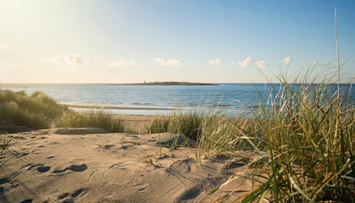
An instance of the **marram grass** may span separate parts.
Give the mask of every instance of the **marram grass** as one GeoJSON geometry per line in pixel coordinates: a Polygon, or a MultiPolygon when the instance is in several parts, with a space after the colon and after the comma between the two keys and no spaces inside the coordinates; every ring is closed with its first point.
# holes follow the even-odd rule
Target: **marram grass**
{"type": "MultiPolygon", "coordinates": [[[[0,90],[0,120],[13,125],[25,126],[36,129],[42,129],[49,128],[53,126],[58,127],[97,127],[102,128],[111,132],[122,132],[125,130],[123,122],[121,119],[115,118],[103,112],[95,113],[77,113],[58,103],[50,97],[42,92],[37,91],[30,95],[26,95],[24,91],[16,92],[8,90],[0,90]]],[[[4,131],[0,129],[0,133],[4,131]]]]}
{"type": "Polygon", "coordinates": [[[297,82],[296,86],[292,83],[288,83],[285,77],[280,77],[280,89],[273,88],[267,106],[260,102],[259,109],[253,110],[257,131],[244,135],[247,140],[260,140],[259,146],[253,145],[253,150],[259,153],[258,159],[248,164],[254,169],[246,177],[258,181],[255,188],[241,202],[351,202],[355,202],[355,158],[354,154],[355,138],[355,113],[354,102],[347,97],[347,93],[340,90],[334,90],[334,85],[329,83],[330,80],[324,80],[321,84],[316,84],[313,79],[310,83],[305,79],[297,82]]]}
{"type": "Polygon", "coordinates": [[[113,132],[125,132],[125,130],[124,121],[120,119],[114,117],[103,112],[78,113],[76,112],[70,111],[63,114],[56,120],[55,125],[57,127],[95,127],[102,128],[108,131],[113,132]]]}
{"type": "MultiPolygon", "coordinates": [[[[239,200],[243,202],[355,202],[355,107],[347,92],[334,88],[334,84],[329,82],[332,78],[326,79],[321,83],[316,83],[312,80],[308,80],[309,76],[308,72],[301,77],[297,77],[293,83],[288,83],[285,76],[280,76],[280,88],[278,89],[271,84],[270,98],[265,101],[260,98],[259,108],[249,108],[254,116],[252,119],[240,118],[230,118],[223,116],[223,113],[214,111],[213,107],[200,111],[198,108],[187,113],[176,111],[166,117],[154,119],[148,129],[151,133],[164,132],[178,133],[195,141],[194,146],[198,152],[203,153],[207,158],[213,154],[232,153],[241,150],[253,151],[259,156],[248,164],[252,171],[243,177],[236,176],[236,178],[247,178],[255,181],[255,187],[250,193],[239,200]]],[[[352,89],[350,83],[347,89],[352,89]]]]}
{"type": "Polygon", "coordinates": [[[169,115],[165,117],[156,117],[147,128],[148,133],[158,133],[167,132],[182,135],[193,142],[193,147],[197,148],[205,157],[209,157],[212,155],[221,154],[227,152],[231,152],[242,149],[249,149],[250,145],[246,140],[242,139],[242,135],[250,131],[254,121],[240,117],[233,118],[225,116],[222,111],[218,110],[217,106],[205,107],[199,106],[188,112],[184,112],[178,109],[174,111],[169,115]]]}
{"type": "Polygon", "coordinates": [[[22,91],[18,92],[14,92],[9,90],[0,90],[0,119],[14,125],[22,125],[36,129],[49,128],[52,124],[55,119],[68,110],[65,106],[60,105],[54,100],[47,95],[41,92],[37,91],[31,95],[27,95],[22,91]]]}

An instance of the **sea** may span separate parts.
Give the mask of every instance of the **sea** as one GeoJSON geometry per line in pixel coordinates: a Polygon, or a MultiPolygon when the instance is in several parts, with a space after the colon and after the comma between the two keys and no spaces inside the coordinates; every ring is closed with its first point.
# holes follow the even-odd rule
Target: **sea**
{"type": "MultiPolygon", "coordinates": [[[[277,91],[281,88],[281,84],[250,84],[221,83],[212,85],[191,85],[186,86],[176,85],[131,85],[109,84],[2,84],[0,88],[15,91],[25,91],[28,95],[36,91],[42,91],[55,99],[58,103],[76,105],[80,106],[69,107],[78,112],[93,111],[103,111],[107,113],[114,114],[147,115],[166,115],[177,109],[183,111],[189,111],[198,107],[209,108],[212,104],[230,116],[247,112],[253,108],[258,108],[259,104],[270,105],[270,99],[275,97],[277,91]],[[98,107],[105,107],[103,110],[98,107]],[[94,108],[87,106],[96,106],[94,108]]],[[[355,101],[355,90],[348,85],[342,84],[342,89],[351,100],[355,101]]],[[[333,93],[336,89],[336,85],[332,85],[333,93]]],[[[299,87],[299,84],[295,84],[295,88],[299,87]]]]}

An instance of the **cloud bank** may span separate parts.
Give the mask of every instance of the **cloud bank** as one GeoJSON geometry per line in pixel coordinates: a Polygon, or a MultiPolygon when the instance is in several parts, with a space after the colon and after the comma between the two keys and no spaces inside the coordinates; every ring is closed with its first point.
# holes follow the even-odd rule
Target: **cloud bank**
{"type": "Polygon", "coordinates": [[[89,61],[91,60],[85,59],[79,54],[69,54],[65,56],[65,55],[60,53],[53,57],[49,60],[44,59],[40,60],[43,62],[47,62],[51,63],[55,65],[61,65],[65,64],[73,66],[87,66],[91,64],[93,62],[89,61]]]}
{"type": "Polygon", "coordinates": [[[106,64],[109,66],[114,67],[124,67],[135,66],[137,65],[136,62],[132,61],[124,60],[121,59],[116,61],[114,60],[106,64]]]}
{"type": "Polygon", "coordinates": [[[159,65],[166,66],[180,66],[182,63],[177,59],[167,59],[169,60],[162,59],[158,57],[157,57],[152,60],[161,64],[159,65]]]}
{"type": "Polygon", "coordinates": [[[264,60],[256,61],[255,62],[253,58],[249,56],[245,60],[238,63],[239,67],[244,68],[249,68],[253,66],[253,65],[257,67],[258,68],[265,68],[269,67],[269,64],[264,60]]]}
{"type": "Polygon", "coordinates": [[[221,66],[221,62],[220,59],[216,58],[217,59],[212,60],[208,63],[212,64],[210,65],[221,66]]]}
{"type": "Polygon", "coordinates": [[[74,66],[86,66],[91,64],[92,62],[89,60],[85,60],[87,59],[82,58],[80,54],[75,54],[77,55],[67,55],[65,58],[66,63],[74,66]]]}

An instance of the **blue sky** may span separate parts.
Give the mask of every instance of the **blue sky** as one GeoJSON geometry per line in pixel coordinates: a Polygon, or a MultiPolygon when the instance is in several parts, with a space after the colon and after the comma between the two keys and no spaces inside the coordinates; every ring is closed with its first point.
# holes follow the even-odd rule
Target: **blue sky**
{"type": "MultiPolygon", "coordinates": [[[[95,1],[91,0],[73,1],[29,1],[3,0],[0,6],[1,17],[0,22],[0,79],[5,83],[119,83],[153,81],[229,82],[265,82],[265,78],[255,66],[259,67],[269,80],[277,82],[274,76],[283,71],[294,73],[316,65],[315,74],[322,74],[326,71],[335,72],[335,58],[334,12],[332,0],[247,0],[147,0],[95,1]]],[[[348,61],[342,68],[342,82],[347,82],[355,77],[355,1],[349,0],[336,0],[338,16],[340,57],[342,62],[348,61]]]]}

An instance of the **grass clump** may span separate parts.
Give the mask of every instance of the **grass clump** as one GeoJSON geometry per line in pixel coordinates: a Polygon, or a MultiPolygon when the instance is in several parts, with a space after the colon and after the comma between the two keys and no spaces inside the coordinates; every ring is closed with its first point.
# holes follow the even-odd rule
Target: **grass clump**
{"type": "Polygon", "coordinates": [[[16,92],[15,92],[8,90],[1,90],[0,93],[0,103],[7,103],[12,102],[16,103],[19,107],[19,108],[40,114],[42,114],[46,117],[52,119],[54,119],[61,115],[64,111],[68,110],[68,108],[64,106],[59,104],[45,93],[38,91],[35,92],[28,96],[24,91],[16,92]]]}
{"type": "Polygon", "coordinates": [[[94,112],[88,113],[79,113],[71,111],[68,111],[63,114],[56,120],[55,125],[57,127],[77,127],[75,128],[84,127],[99,127],[111,132],[125,132],[125,130],[124,121],[120,119],[114,117],[103,112],[97,112],[99,113],[94,112]]]}
{"type": "MultiPolygon", "coordinates": [[[[313,81],[309,83],[306,79],[297,84],[287,82],[286,77],[281,77],[279,90],[272,85],[268,105],[261,104],[259,109],[253,111],[258,128],[262,135],[260,148],[254,145],[253,149],[259,153],[259,158],[251,164],[256,168],[249,176],[258,180],[259,186],[251,192],[242,202],[267,200],[273,202],[309,202],[330,201],[355,202],[355,153],[354,149],[355,143],[355,112],[354,103],[346,96],[346,92],[339,89],[334,91],[334,84],[329,84],[328,80],[318,84],[313,81]],[[257,164],[262,160],[264,164],[257,164]]],[[[254,134],[247,135],[246,139],[258,139],[254,134]]]]}
{"type": "Polygon", "coordinates": [[[184,114],[183,112],[177,110],[172,112],[168,119],[168,132],[173,133],[181,134],[195,141],[196,141],[200,138],[201,134],[202,120],[203,122],[204,117],[203,112],[198,110],[200,109],[196,109],[184,114]]]}
{"type": "Polygon", "coordinates": [[[159,133],[166,132],[183,135],[186,138],[192,141],[197,148],[207,157],[211,155],[210,153],[216,154],[234,151],[238,149],[242,149],[249,148],[248,143],[242,138],[244,131],[250,130],[248,126],[254,121],[249,119],[239,118],[232,118],[224,116],[221,111],[217,110],[216,106],[211,107],[198,107],[188,112],[184,112],[179,110],[176,110],[166,117],[159,117],[154,119],[146,130],[151,133],[159,133]]]}
{"type": "Polygon", "coordinates": [[[26,95],[24,91],[15,92],[8,90],[0,90],[0,119],[8,123],[16,125],[22,125],[36,129],[41,129],[50,127],[54,119],[60,116],[63,112],[68,111],[68,108],[58,104],[51,98],[47,95],[42,92],[37,91],[30,95],[26,95]]]}
{"type": "Polygon", "coordinates": [[[12,124],[31,127],[31,128],[38,129],[49,128],[51,125],[50,119],[43,114],[44,113],[39,113],[28,110],[29,109],[20,108],[16,102],[8,102],[2,105],[2,111],[1,118],[8,122],[12,124]]]}
{"type": "Polygon", "coordinates": [[[0,90],[0,121],[4,121],[9,124],[25,126],[36,129],[42,129],[49,128],[53,125],[59,127],[97,127],[102,128],[111,132],[124,132],[124,127],[123,120],[115,118],[103,112],[95,113],[77,113],[69,109],[66,106],[58,104],[55,100],[42,92],[38,91],[35,92],[30,95],[26,95],[25,91],[15,92],[8,90],[0,90]]]}
{"type": "Polygon", "coordinates": [[[167,118],[163,117],[156,117],[158,118],[154,118],[149,125],[148,127],[147,125],[147,132],[151,134],[158,133],[168,132],[168,130],[169,120],[167,118]]]}

